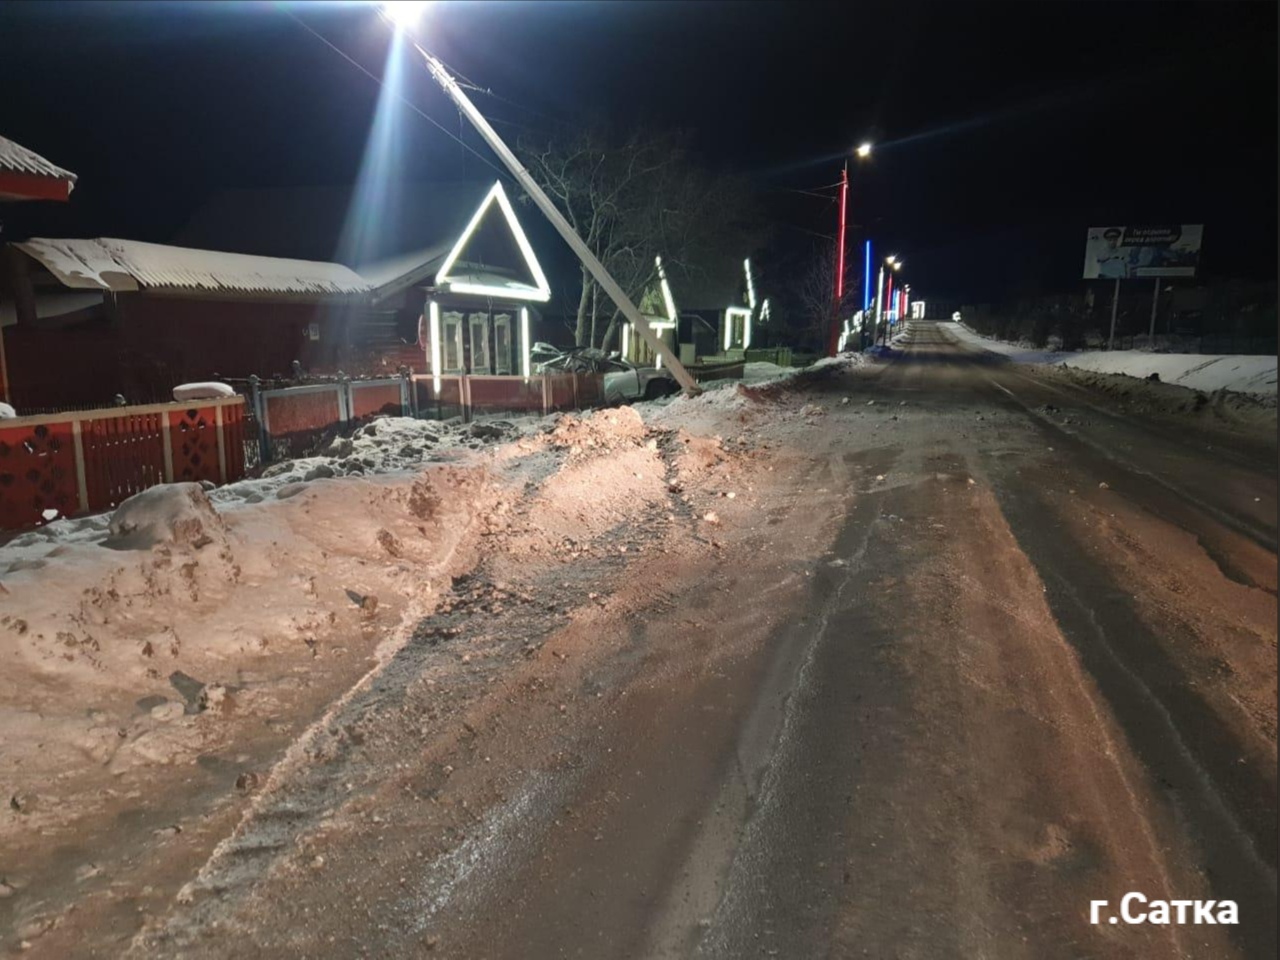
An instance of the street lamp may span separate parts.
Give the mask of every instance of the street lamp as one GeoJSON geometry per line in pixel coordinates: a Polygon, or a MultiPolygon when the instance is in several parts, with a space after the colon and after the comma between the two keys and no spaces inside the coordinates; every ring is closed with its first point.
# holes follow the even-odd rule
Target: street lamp
{"type": "Polygon", "coordinates": [[[596,257],[527,170],[462,89],[443,63],[415,40],[409,29],[428,4],[422,0],[394,0],[380,4],[382,13],[400,31],[406,33],[414,49],[423,59],[430,74],[503,163],[525,192],[578,257],[580,261],[631,325],[643,338],[689,396],[699,395],[703,391],[664,341],[656,334],[640,311],[596,257]]]}
{"type": "MultiPolygon", "coordinates": [[[[886,305],[885,301],[891,297],[893,272],[886,277],[885,266],[889,267],[894,272],[899,271],[904,263],[895,255],[889,255],[881,266],[877,280],[875,322],[878,328],[885,315],[885,308],[892,309],[892,302],[886,305]]],[[[887,325],[886,323],[884,338],[887,344],[887,325]]]]}
{"type": "Polygon", "coordinates": [[[389,20],[400,30],[410,30],[418,25],[425,10],[429,4],[430,0],[385,0],[381,5],[383,11],[389,20]]]}
{"type": "MultiPolygon", "coordinates": [[[[835,286],[832,304],[831,333],[829,339],[829,356],[835,356],[839,349],[840,321],[839,315],[844,296],[844,275],[846,256],[846,234],[849,181],[848,174],[848,162],[843,165],[840,190],[838,232],[836,256],[836,269],[835,286]]],[[[865,159],[870,156],[872,148],[870,142],[865,142],[856,148],[855,153],[858,158],[865,159]]]]}

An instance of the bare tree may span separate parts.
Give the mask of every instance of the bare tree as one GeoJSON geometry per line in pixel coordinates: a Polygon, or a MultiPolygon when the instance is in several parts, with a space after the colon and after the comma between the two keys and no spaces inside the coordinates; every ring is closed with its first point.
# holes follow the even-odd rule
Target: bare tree
{"type": "Polygon", "coordinates": [[[806,340],[825,345],[830,335],[832,324],[847,318],[855,311],[860,300],[859,286],[846,267],[844,294],[839,304],[835,304],[836,266],[836,244],[829,241],[814,248],[808,267],[800,277],[795,293],[802,312],[803,322],[802,334],[806,340]]]}
{"type": "MultiPolygon", "coordinates": [[[[697,270],[697,261],[722,241],[748,213],[747,191],[740,179],[712,176],[691,160],[684,134],[635,131],[622,138],[613,137],[599,124],[568,132],[560,132],[538,142],[523,138],[518,147],[526,166],[555,202],[575,230],[634,303],[657,278],[655,257],[661,255],[670,278],[697,270]]],[[[610,302],[584,267],[575,323],[576,344],[611,347],[622,319],[618,306],[610,302]]]]}

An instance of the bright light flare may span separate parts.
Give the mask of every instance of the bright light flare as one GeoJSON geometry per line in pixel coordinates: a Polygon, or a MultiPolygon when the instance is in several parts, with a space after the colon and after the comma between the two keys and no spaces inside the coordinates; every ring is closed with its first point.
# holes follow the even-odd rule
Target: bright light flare
{"type": "Polygon", "coordinates": [[[857,147],[855,152],[856,152],[857,157],[864,159],[870,157],[872,150],[872,144],[868,142],[864,142],[857,147]]]}
{"type": "Polygon", "coordinates": [[[430,0],[385,0],[380,4],[383,14],[400,30],[411,30],[420,24],[423,13],[429,5],[430,0]]]}

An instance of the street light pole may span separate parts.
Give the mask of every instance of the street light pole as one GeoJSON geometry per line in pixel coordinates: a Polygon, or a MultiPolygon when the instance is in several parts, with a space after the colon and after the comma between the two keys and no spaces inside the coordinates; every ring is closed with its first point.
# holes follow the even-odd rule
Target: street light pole
{"type": "Polygon", "coordinates": [[[644,317],[605,268],[581,239],[514,154],[462,90],[440,60],[410,39],[415,49],[424,59],[431,75],[489,145],[574,252],[624,316],[671,372],[686,394],[695,396],[701,393],[701,389],[663,340],[656,335],[644,317]]]}
{"type": "Polygon", "coordinates": [[[1118,301],[1120,289],[1120,279],[1118,276],[1115,281],[1112,304],[1110,323],[1110,329],[1107,348],[1109,352],[1114,349],[1115,330],[1116,326],[1118,309],[1118,301]]]}
{"type": "Polygon", "coordinates": [[[828,356],[834,356],[838,353],[840,319],[839,314],[844,294],[844,278],[848,185],[848,165],[847,160],[842,170],[842,178],[840,188],[840,206],[835,271],[835,285],[830,330],[828,356]]]}
{"type": "Polygon", "coordinates": [[[1153,295],[1150,324],[1148,349],[1154,349],[1154,340],[1156,321],[1158,310],[1161,279],[1156,278],[1153,295]]]}
{"type": "Polygon", "coordinates": [[[885,265],[881,264],[877,278],[874,321],[875,325],[873,328],[872,343],[874,344],[877,336],[879,332],[883,309],[883,300],[882,293],[885,283],[885,265]]]}

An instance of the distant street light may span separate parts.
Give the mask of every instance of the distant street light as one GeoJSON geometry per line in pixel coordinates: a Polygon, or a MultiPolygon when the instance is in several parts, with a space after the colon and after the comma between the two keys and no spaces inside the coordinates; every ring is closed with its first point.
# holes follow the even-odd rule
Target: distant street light
{"type": "MultiPolygon", "coordinates": [[[[895,272],[900,270],[904,262],[895,255],[890,255],[885,258],[884,263],[881,267],[877,281],[875,322],[878,329],[882,321],[886,321],[893,310],[892,271],[886,276],[885,265],[895,272]]],[[[886,322],[883,329],[883,340],[887,344],[888,323],[886,322]]]]}
{"type": "Polygon", "coordinates": [[[864,142],[857,147],[855,152],[858,157],[864,159],[870,156],[872,149],[872,144],[868,142],[864,142]]]}

